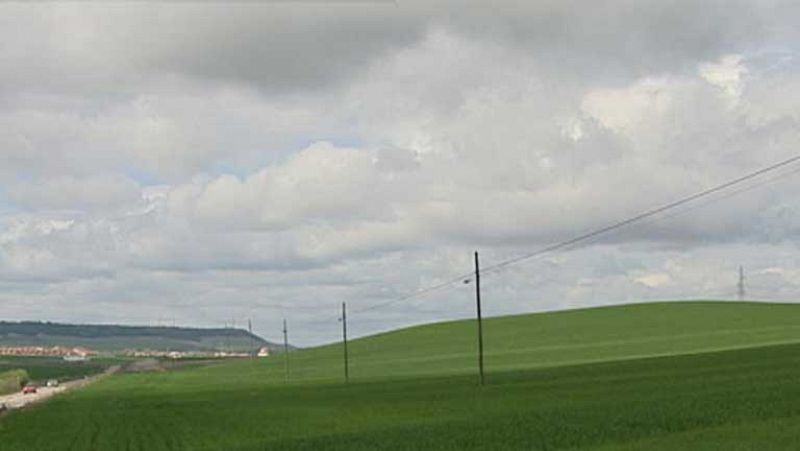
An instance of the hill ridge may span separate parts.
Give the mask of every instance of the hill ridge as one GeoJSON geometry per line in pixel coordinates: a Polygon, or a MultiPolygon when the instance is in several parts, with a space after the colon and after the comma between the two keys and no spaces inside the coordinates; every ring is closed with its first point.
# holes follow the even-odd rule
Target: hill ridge
{"type": "MultiPolygon", "coordinates": [[[[490,321],[498,319],[526,317],[545,315],[554,315],[603,310],[617,310],[632,307],[687,304],[688,305],[739,305],[762,306],[800,306],[800,304],[786,301],[746,300],[702,299],[687,299],[683,300],[659,300],[589,306],[518,313],[505,314],[488,317],[484,311],[483,321],[490,321]]],[[[476,318],[460,318],[458,319],[447,319],[409,325],[377,332],[353,338],[352,341],[360,340],[417,328],[466,322],[475,322],[476,318]]],[[[339,342],[328,343],[316,347],[331,345],[339,342]]]]}
{"type": "Polygon", "coordinates": [[[43,321],[0,321],[0,346],[84,346],[100,351],[115,351],[125,349],[165,349],[177,351],[219,351],[223,350],[236,351],[252,350],[264,346],[277,348],[276,344],[242,329],[230,328],[214,328],[122,325],[110,324],[77,324],[43,321]]]}
{"type": "MultiPolygon", "coordinates": [[[[800,304],[750,301],[681,300],[642,302],[484,318],[483,328],[486,371],[491,372],[561,366],[593,361],[610,361],[657,356],[704,353],[719,350],[730,350],[800,342],[800,304]]],[[[474,318],[409,326],[349,340],[349,357],[350,377],[363,380],[376,378],[475,373],[477,366],[477,329],[474,318]]],[[[291,362],[292,378],[298,380],[334,380],[342,377],[342,343],[332,343],[296,353],[291,362]]],[[[267,364],[275,367],[272,373],[279,382],[283,363],[276,360],[267,364]]]]}

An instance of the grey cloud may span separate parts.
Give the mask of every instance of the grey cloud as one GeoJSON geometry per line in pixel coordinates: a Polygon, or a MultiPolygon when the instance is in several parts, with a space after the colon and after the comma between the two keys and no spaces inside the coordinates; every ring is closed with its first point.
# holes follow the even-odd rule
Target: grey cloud
{"type": "Polygon", "coordinates": [[[405,12],[386,4],[348,6],[240,4],[235,5],[154,3],[118,5],[111,9],[102,5],[3,5],[8,39],[15,46],[6,46],[5,59],[13,63],[2,78],[33,89],[46,86],[52,91],[70,85],[86,91],[99,89],[101,94],[128,92],[154,77],[186,75],[192,78],[252,83],[273,94],[300,89],[316,90],[341,81],[362,68],[378,55],[414,41],[423,31],[424,21],[409,18],[405,12]],[[49,39],[33,39],[47,31],[49,39]]]}
{"type": "Polygon", "coordinates": [[[793,39],[792,17],[798,17],[792,2],[692,1],[637,2],[622,0],[601,2],[505,2],[488,10],[475,2],[403,2],[398,9],[390,5],[265,5],[127,4],[109,8],[102,5],[3,5],[1,58],[7,63],[0,73],[0,131],[0,140],[9,164],[0,171],[82,175],[100,167],[106,171],[131,163],[164,179],[183,179],[214,164],[261,165],[285,154],[299,142],[370,133],[358,127],[365,110],[374,109],[369,99],[354,98],[342,103],[343,92],[357,92],[365,76],[384,73],[387,59],[400,58],[393,64],[415,64],[404,59],[435,33],[451,36],[452,50],[436,63],[415,68],[393,82],[411,87],[420,83],[423,98],[387,103],[384,114],[397,117],[414,100],[449,115],[465,106],[463,93],[484,89],[499,72],[512,69],[546,84],[568,103],[592,85],[621,86],[643,75],[692,72],[699,61],[715,60],[720,55],[793,39]],[[477,59],[462,59],[466,43],[486,47],[477,59]]]}
{"type": "Polygon", "coordinates": [[[95,211],[124,209],[137,204],[141,199],[140,186],[135,182],[125,177],[114,174],[101,174],[82,178],[65,176],[42,180],[32,181],[24,181],[13,185],[9,191],[9,199],[19,206],[34,210],[74,210],[95,211]]]}
{"type": "Polygon", "coordinates": [[[58,216],[37,215],[25,217],[16,216],[4,224],[0,232],[0,280],[7,281],[50,283],[56,283],[64,281],[113,277],[119,262],[117,257],[115,232],[105,220],[93,221],[70,219],[68,215],[58,216]]]}
{"type": "MultiPolygon", "coordinates": [[[[469,33],[490,39],[494,38],[527,51],[534,58],[540,59],[562,74],[571,72],[596,79],[628,79],[656,72],[675,73],[691,70],[696,61],[716,58],[720,54],[770,38],[775,28],[776,2],[671,0],[655,2],[623,0],[594,2],[568,1],[511,2],[513,6],[499,5],[490,13],[481,8],[462,8],[463,14],[454,15],[449,23],[469,33]]],[[[789,6],[791,2],[777,2],[789,6]]]]}
{"type": "MultiPolygon", "coordinates": [[[[799,87],[796,67],[768,48],[794,46],[798,11],[790,2],[607,1],[603,2],[542,1],[495,4],[401,2],[400,8],[230,5],[0,5],[1,58],[7,63],[0,72],[0,186],[11,202],[0,222],[0,301],[6,317],[60,320],[143,322],[174,314],[196,324],[217,325],[218,318],[253,316],[268,336],[284,315],[303,324],[300,343],[316,343],[336,337],[325,322],[341,299],[360,309],[469,272],[471,250],[479,248],[487,264],[513,257],[765,166],[797,152],[799,87]]],[[[487,277],[487,309],[498,314],[660,298],[731,297],[738,263],[753,268],[754,296],[789,300],[797,284],[798,178],[790,176],[757,189],[607,237],[601,241],[487,277]]],[[[418,322],[471,315],[470,291],[462,287],[355,316],[353,328],[362,333],[418,322]]]]}
{"type": "Polygon", "coordinates": [[[3,5],[7,45],[4,58],[11,63],[3,75],[6,88],[12,83],[39,90],[43,85],[53,92],[71,85],[96,91],[101,85],[103,94],[136,90],[146,81],[176,74],[198,79],[210,79],[252,84],[272,94],[313,92],[346,82],[381,57],[413,45],[433,29],[442,28],[519,49],[564,74],[572,71],[583,77],[628,79],[649,73],[691,70],[693,64],[740,48],[791,34],[792,1],[704,1],[677,0],[654,2],[623,0],[595,2],[549,0],[534,2],[506,1],[489,8],[477,1],[403,2],[396,8],[390,4],[363,5],[258,5],[175,4],[119,5],[114,9],[96,5],[3,5]],[[46,32],[50,39],[34,39],[46,32]]]}

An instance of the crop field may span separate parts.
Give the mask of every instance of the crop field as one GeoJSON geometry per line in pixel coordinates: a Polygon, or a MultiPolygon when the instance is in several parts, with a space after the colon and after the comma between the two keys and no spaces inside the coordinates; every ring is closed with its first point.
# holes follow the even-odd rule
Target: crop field
{"type": "Polygon", "coordinates": [[[114,375],[91,386],[0,419],[0,450],[154,450],[456,450],[539,449],[647,450],[698,449],[707,450],[790,449],[800,441],[800,348],[792,322],[800,320],[800,311],[792,305],[690,303],[624,307],[495,319],[487,322],[487,337],[520,338],[489,349],[487,386],[478,387],[474,373],[474,353],[469,353],[470,322],[419,327],[354,341],[354,379],[348,386],[334,379],[341,368],[340,347],[332,346],[292,353],[292,364],[306,370],[307,379],[283,383],[282,358],[244,361],[158,373],[114,375]],[[454,351],[461,342],[464,355],[440,364],[420,359],[408,347],[426,346],[430,352],[454,351]],[[377,360],[380,344],[388,371],[382,375],[372,364],[357,365],[359,353],[377,360]],[[631,326],[625,312],[646,322],[634,331],[614,329],[611,324],[631,326]],[[443,345],[441,337],[459,338],[458,330],[463,327],[464,341],[452,340],[443,345]],[[672,323],[673,339],[667,339],[672,323]]]}
{"type": "Polygon", "coordinates": [[[101,382],[85,391],[73,393],[31,410],[9,416],[0,422],[0,449],[7,450],[377,450],[616,449],[787,449],[800,438],[800,345],[787,345],[696,355],[667,357],[493,374],[491,385],[478,388],[473,377],[459,376],[351,384],[276,386],[255,379],[231,385],[224,377],[208,380],[205,386],[195,385],[187,373],[121,375],[101,382]]]}

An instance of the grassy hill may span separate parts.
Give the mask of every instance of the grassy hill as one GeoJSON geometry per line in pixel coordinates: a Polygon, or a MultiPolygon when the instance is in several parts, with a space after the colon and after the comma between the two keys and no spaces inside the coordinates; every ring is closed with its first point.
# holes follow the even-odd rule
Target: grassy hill
{"type": "MultiPolygon", "coordinates": [[[[485,366],[489,371],[503,371],[654,356],[660,356],[800,342],[800,305],[746,302],[693,301],[636,304],[492,318],[484,321],[485,366]]],[[[476,321],[468,320],[418,326],[354,340],[349,345],[351,377],[355,379],[474,373],[477,365],[476,321]]],[[[295,381],[342,379],[342,344],[334,344],[293,353],[290,358],[290,378],[295,381]]],[[[277,381],[283,381],[283,360],[273,359],[268,364],[269,377],[277,381]]]]}
{"type": "Polygon", "coordinates": [[[0,418],[0,451],[73,450],[349,450],[533,450],[700,449],[704,450],[791,449],[800,441],[800,329],[800,306],[773,304],[701,302],[682,302],[632,305],[490,319],[486,324],[488,386],[475,384],[474,323],[467,321],[420,326],[353,341],[353,381],[348,385],[340,383],[342,347],[335,345],[290,353],[293,383],[283,384],[283,356],[160,373],[114,375],[86,389],[60,397],[44,405],[0,418]]]}
{"type": "Polygon", "coordinates": [[[283,347],[275,346],[259,337],[244,330],[228,328],[208,328],[156,327],[105,325],[80,325],[37,322],[0,322],[0,346],[82,346],[101,351],[113,351],[125,349],[148,349],[178,351],[212,351],[216,350],[235,351],[250,351],[262,346],[269,346],[278,350],[283,347]]]}

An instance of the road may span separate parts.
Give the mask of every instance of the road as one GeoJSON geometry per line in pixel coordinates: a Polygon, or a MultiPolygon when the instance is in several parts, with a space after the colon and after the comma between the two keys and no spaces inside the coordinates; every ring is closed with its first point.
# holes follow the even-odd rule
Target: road
{"type": "Polygon", "coordinates": [[[56,387],[39,387],[37,393],[29,394],[23,394],[21,391],[13,394],[0,396],[0,404],[5,404],[9,410],[19,409],[31,404],[44,401],[60,393],[82,387],[103,377],[116,372],[119,370],[119,366],[114,366],[109,368],[103,373],[99,375],[91,377],[63,383],[56,387]]]}

